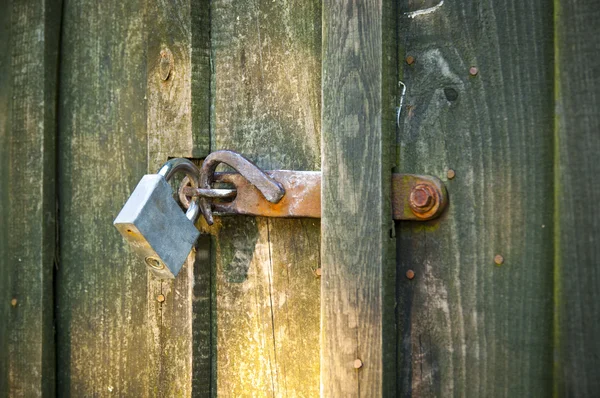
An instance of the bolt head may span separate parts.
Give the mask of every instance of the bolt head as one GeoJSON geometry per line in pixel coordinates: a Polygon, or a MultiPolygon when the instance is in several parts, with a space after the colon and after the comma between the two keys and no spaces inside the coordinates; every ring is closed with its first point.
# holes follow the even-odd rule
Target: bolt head
{"type": "Polygon", "coordinates": [[[419,184],[412,189],[410,195],[409,200],[411,208],[414,212],[420,213],[424,213],[430,210],[434,206],[435,202],[435,198],[433,190],[428,186],[424,184],[419,184]]]}

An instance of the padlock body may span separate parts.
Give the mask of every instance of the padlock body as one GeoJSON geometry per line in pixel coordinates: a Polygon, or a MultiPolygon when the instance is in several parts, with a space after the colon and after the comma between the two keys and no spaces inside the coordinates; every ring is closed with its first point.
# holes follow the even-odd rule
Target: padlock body
{"type": "Polygon", "coordinates": [[[152,272],[160,279],[172,279],[177,275],[183,265],[198,237],[199,233],[193,222],[188,219],[173,197],[171,187],[163,176],[158,174],[151,174],[143,177],[124,206],[114,222],[115,226],[152,272]]]}

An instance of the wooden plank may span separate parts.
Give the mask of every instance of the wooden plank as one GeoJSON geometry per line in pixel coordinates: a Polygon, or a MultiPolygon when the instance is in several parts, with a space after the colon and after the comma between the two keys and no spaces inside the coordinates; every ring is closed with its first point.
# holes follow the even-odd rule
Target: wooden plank
{"type": "Polygon", "coordinates": [[[397,83],[394,2],[370,1],[360,4],[336,0],[326,0],[323,9],[324,36],[323,41],[322,190],[321,251],[323,271],[321,317],[321,395],[327,397],[352,396],[394,396],[395,379],[395,334],[393,329],[394,299],[394,252],[393,225],[390,199],[393,139],[395,99],[397,83]]]}
{"type": "Polygon", "coordinates": [[[555,155],[555,245],[555,319],[554,342],[556,351],[555,368],[555,396],[595,396],[600,390],[600,381],[597,370],[600,366],[600,301],[600,272],[598,266],[600,262],[600,225],[597,204],[600,199],[600,189],[594,181],[600,173],[598,158],[600,151],[600,74],[597,38],[600,34],[598,19],[600,15],[597,2],[581,0],[555,0],[555,76],[556,80],[555,155]]]}
{"type": "MultiPolygon", "coordinates": [[[[146,10],[147,48],[147,91],[148,173],[154,173],[171,157],[201,158],[209,154],[210,74],[209,2],[184,0],[174,4],[170,1],[148,2],[146,10]]],[[[212,387],[211,336],[211,317],[212,305],[210,283],[211,272],[209,251],[211,247],[205,245],[196,253],[192,253],[184,267],[175,280],[161,281],[149,276],[148,285],[148,302],[151,306],[149,344],[153,366],[153,377],[159,380],[159,396],[209,396],[212,387]],[[200,291],[194,288],[195,277],[202,279],[209,277],[208,290],[200,291]],[[193,392],[192,380],[199,377],[209,383],[195,383],[193,392]],[[209,273],[205,276],[197,272],[196,268],[209,273]],[[159,296],[164,297],[164,301],[156,300],[159,296]]]]}
{"type": "MultiPolygon", "coordinates": [[[[219,219],[213,229],[217,235],[215,243],[217,304],[217,394],[225,396],[317,396],[319,392],[319,281],[314,272],[319,266],[319,220],[279,220],[239,216],[219,219]]],[[[237,150],[265,169],[319,170],[320,161],[320,79],[321,7],[319,1],[296,0],[285,3],[216,0],[211,3],[211,35],[214,71],[212,87],[213,121],[211,129],[211,148],[237,150]]]]}
{"type": "Polygon", "coordinates": [[[56,169],[55,164],[56,138],[56,97],[61,1],[3,1],[0,19],[0,69],[2,73],[0,77],[0,226],[0,352],[0,395],[13,397],[54,396],[55,374],[53,314],[53,271],[55,260],[56,201],[55,196],[56,169]]]}
{"type": "Polygon", "coordinates": [[[153,348],[147,337],[149,332],[149,314],[154,306],[148,302],[147,272],[112,226],[112,221],[147,168],[146,101],[146,45],[144,32],[143,1],[93,1],[65,2],[64,9],[60,82],[59,140],[60,262],[56,275],[57,319],[57,396],[159,396],[159,381],[154,375],[155,364],[149,354],[153,348]]]}
{"type": "Polygon", "coordinates": [[[402,10],[400,58],[415,57],[412,65],[402,60],[403,80],[407,86],[399,134],[399,171],[439,176],[446,181],[450,199],[449,209],[440,219],[423,224],[400,223],[398,234],[398,272],[399,396],[551,396],[553,356],[552,340],[553,142],[553,47],[552,4],[541,0],[524,2],[511,0],[504,2],[444,2],[441,6],[411,18],[403,13],[419,11],[422,2],[402,10]],[[504,263],[496,266],[494,257],[503,255],[504,263]],[[456,171],[454,179],[445,178],[449,169],[456,171]],[[416,273],[411,281],[405,275],[409,269],[416,273]],[[472,66],[479,70],[474,76],[469,73],[472,66]]]}

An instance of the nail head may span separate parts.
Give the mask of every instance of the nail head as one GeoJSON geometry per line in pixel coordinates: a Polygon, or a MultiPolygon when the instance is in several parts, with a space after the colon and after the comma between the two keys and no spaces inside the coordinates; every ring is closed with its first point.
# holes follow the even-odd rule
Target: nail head
{"type": "Polygon", "coordinates": [[[317,277],[321,277],[322,273],[322,269],[321,268],[317,268],[315,271],[315,273],[317,277]]]}
{"type": "Polygon", "coordinates": [[[453,169],[449,169],[447,172],[447,178],[449,179],[453,179],[455,176],[455,171],[453,169]]]}
{"type": "Polygon", "coordinates": [[[405,58],[407,59],[405,60],[408,65],[412,65],[414,63],[415,59],[413,56],[409,56],[405,58]]]}
{"type": "Polygon", "coordinates": [[[353,365],[355,369],[360,369],[363,365],[362,361],[359,359],[355,359],[353,365]]]}
{"type": "Polygon", "coordinates": [[[504,259],[502,255],[499,254],[494,257],[494,262],[498,265],[502,265],[504,263],[504,259]]]}
{"type": "Polygon", "coordinates": [[[410,280],[414,279],[415,275],[415,272],[412,270],[408,270],[406,273],[406,277],[410,280]]]}
{"type": "Polygon", "coordinates": [[[478,68],[474,66],[472,66],[471,68],[470,66],[469,72],[471,76],[476,76],[478,73],[478,68]]]}
{"type": "Polygon", "coordinates": [[[15,298],[14,297],[11,301],[11,305],[12,307],[16,307],[17,303],[17,299],[15,298]]]}
{"type": "Polygon", "coordinates": [[[165,296],[163,294],[159,294],[157,297],[157,301],[161,303],[165,301],[165,296]]]}

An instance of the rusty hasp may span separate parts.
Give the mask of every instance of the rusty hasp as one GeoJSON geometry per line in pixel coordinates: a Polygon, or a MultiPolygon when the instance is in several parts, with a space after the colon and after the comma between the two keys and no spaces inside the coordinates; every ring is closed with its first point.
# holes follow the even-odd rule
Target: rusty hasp
{"type": "MultiPolygon", "coordinates": [[[[277,202],[268,201],[264,194],[244,175],[231,172],[213,173],[212,182],[233,185],[236,189],[195,188],[185,187],[180,190],[184,196],[206,198],[207,203],[212,204],[211,210],[220,215],[234,215],[238,214],[258,216],[292,218],[321,218],[321,173],[314,171],[300,171],[277,170],[260,172],[271,180],[277,182],[285,193],[277,202]],[[219,201],[212,201],[208,198],[219,198],[219,201]],[[231,201],[225,201],[233,196],[231,201]]],[[[402,220],[424,221],[436,218],[442,213],[448,202],[445,186],[437,177],[408,174],[392,174],[392,195],[393,219],[402,220]]],[[[188,199],[182,197],[184,205],[188,199]]]]}
{"type": "MultiPolygon", "coordinates": [[[[215,170],[219,164],[223,163],[233,168],[260,192],[261,196],[268,201],[272,203],[278,203],[285,194],[284,188],[275,180],[266,174],[253,163],[238,153],[226,150],[221,150],[212,153],[205,158],[200,171],[199,188],[204,189],[211,189],[211,184],[214,180],[215,170]]],[[[209,225],[213,224],[211,203],[208,197],[200,196],[200,208],[204,217],[209,225]]]]}

